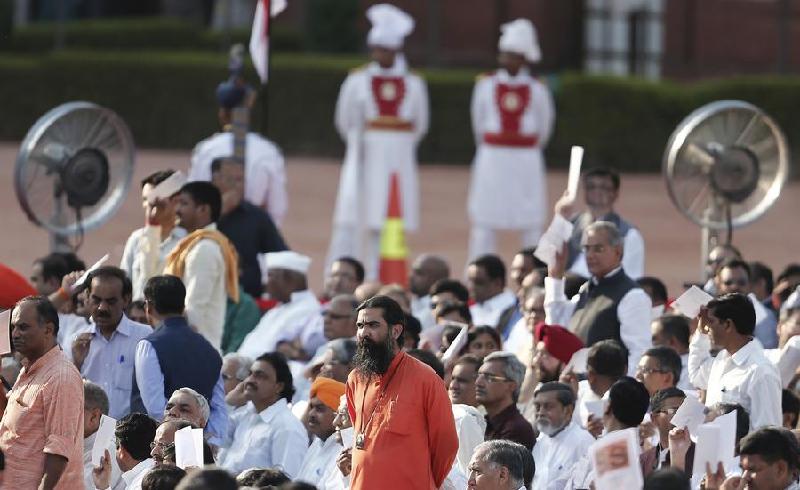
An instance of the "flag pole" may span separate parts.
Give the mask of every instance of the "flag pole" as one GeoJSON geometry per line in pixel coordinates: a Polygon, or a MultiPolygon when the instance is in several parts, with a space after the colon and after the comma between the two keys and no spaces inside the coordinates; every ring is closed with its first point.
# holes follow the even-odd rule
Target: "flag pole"
{"type": "MultiPolygon", "coordinates": [[[[259,0],[263,2],[263,8],[265,16],[264,24],[264,35],[266,39],[264,46],[266,60],[267,74],[271,72],[270,38],[271,18],[271,4],[272,0],[259,0]]],[[[269,110],[269,97],[268,78],[263,81],[261,90],[263,99],[260,104],[261,108],[261,133],[266,137],[268,132],[269,122],[268,124],[269,110]]]]}

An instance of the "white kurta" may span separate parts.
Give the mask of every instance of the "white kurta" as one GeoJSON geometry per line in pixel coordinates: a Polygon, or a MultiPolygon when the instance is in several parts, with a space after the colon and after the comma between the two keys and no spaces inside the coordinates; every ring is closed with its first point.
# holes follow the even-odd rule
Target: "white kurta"
{"type": "Polygon", "coordinates": [[[289,302],[277,305],[265,313],[256,327],[246,336],[238,350],[239,354],[254,359],[266,352],[271,352],[275,350],[278,343],[285,340],[290,341],[301,337],[304,328],[313,316],[319,315],[321,306],[312,292],[308,290],[293,292],[289,302]]]}
{"type": "MultiPolygon", "coordinates": [[[[268,212],[278,226],[282,223],[288,208],[288,195],[286,189],[286,176],[283,156],[279,148],[270,141],[258,134],[252,132],[247,135],[245,151],[245,185],[244,196],[246,200],[268,212]]],[[[222,132],[213,135],[197,144],[193,150],[188,178],[191,181],[211,181],[211,163],[215,158],[233,155],[233,134],[229,132],[222,132]]]]}
{"type": "Polygon", "coordinates": [[[326,482],[334,472],[339,472],[336,461],[343,448],[334,435],[323,441],[319,438],[315,438],[308,450],[295,480],[309,483],[315,485],[318,490],[326,489],[326,482]]]}
{"type": "Polygon", "coordinates": [[[358,158],[346,158],[341,173],[334,220],[335,225],[356,226],[361,222],[370,229],[381,230],[387,212],[391,173],[398,173],[402,210],[405,228],[409,230],[417,230],[419,219],[419,196],[416,153],[417,144],[428,130],[429,116],[427,87],[421,77],[408,71],[397,64],[390,69],[382,69],[374,62],[353,72],[343,82],[336,105],[335,123],[340,135],[348,144],[348,155],[358,154],[358,158]],[[401,98],[394,116],[382,115],[377,98],[391,102],[401,98]],[[403,90],[399,90],[397,85],[380,82],[394,78],[402,79],[403,90]],[[355,132],[359,137],[351,137],[355,132]]]}
{"type": "Polygon", "coordinates": [[[593,436],[574,422],[570,422],[561,432],[551,437],[541,432],[532,451],[536,466],[532,488],[547,490],[560,490],[563,486],[563,482],[569,478],[569,473],[578,460],[587,455],[588,449],[595,441],[593,436]]]}
{"type": "Polygon", "coordinates": [[[510,76],[505,70],[501,69],[491,75],[483,77],[476,83],[471,103],[472,123],[477,149],[474,161],[468,204],[469,217],[475,225],[493,229],[526,229],[544,226],[547,212],[547,200],[544,163],[542,150],[549,140],[554,123],[555,113],[552,97],[547,87],[523,69],[515,76],[510,76]],[[527,87],[529,96],[526,100],[515,92],[500,94],[501,87],[517,88],[522,86],[527,87]],[[533,137],[535,143],[528,145],[510,145],[502,141],[533,137]],[[511,116],[512,124],[504,123],[503,110],[522,111],[517,117],[511,116]],[[485,139],[498,136],[489,143],[485,139]]]}
{"type": "Polygon", "coordinates": [[[515,304],[516,300],[515,295],[508,290],[504,291],[481,303],[475,303],[470,307],[470,311],[474,325],[488,325],[496,328],[502,313],[509,307],[515,304]]]}
{"type": "Polygon", "coordinates": [[[218,458],[219,466],[235,474],[252,467],[263,468],[277,468],[283,471],[291,478],[296,478],[308,447],[308,434],[302,423],[289,410],[286,400],[282,398],[258,414],[252,401],[235,410],[231,416],[225,446],[218,458]]]}

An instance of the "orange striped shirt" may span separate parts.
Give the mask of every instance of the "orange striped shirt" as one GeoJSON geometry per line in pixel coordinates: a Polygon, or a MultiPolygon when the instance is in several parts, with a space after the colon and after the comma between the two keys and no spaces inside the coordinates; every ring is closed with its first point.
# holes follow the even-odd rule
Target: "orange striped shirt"
{"type": "Polygon", "coordinates": [[[8,405],[0,423],[0,448],[5,456],[5,465],[3,488],[13,488],[23,490],[38,488],[44,474],[45,453],[67,457],[68,463],[55,488],[67,490],[83,489],[83,416],[84,410],[83,385],[79,372],[56,345],[31,365],[23,368],[13,388],[8,394],[8,405]]]}

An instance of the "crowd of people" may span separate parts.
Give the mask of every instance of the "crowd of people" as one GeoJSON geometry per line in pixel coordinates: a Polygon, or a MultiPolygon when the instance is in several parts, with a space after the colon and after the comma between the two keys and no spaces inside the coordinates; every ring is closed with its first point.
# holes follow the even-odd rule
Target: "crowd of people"
{"type": "Polygon", "coordinates": [[[645,242],[637,227],[614,212],[622,181],[612,168],[591,168],[581,174],[585,210],[568,194],[556,203],[551,226],[569,230],[568,238],[548,256],[535,246],[545,223],[542,147],[552,128],[553,108],[545,87],[530,76],[525,65],[540,58],[531,22],[520,19],[505,26],[499,44],[501,69],[477,82],[473,103],[478,151],[470,205],[473,227],[465,279],[445,257],[424,253],[415,258],[404,284],[377,282],[378,250],[386,209],[369,203],[384,202],[392,179],[401,179],[407,224],[415,228],[418,211],[414,150],[427,125],[427,93],[421,77],[409,73],[400,50],[414,20],[390,5],[371,7],[373,62],[344,81],[335,123],[353,152],[370,162],[395,157],[397,168],[375,165],[362,177],[356,156],[345,164],[324,282],[315,293],[307,277],[312,258],[288,247],[279,230],[287,208],[282,156],[272,143],[249,135],[245,162],[229,156],[231,112],[245,95],[229,84],[219,95],[223,132],[197,145],[186,182],[163,194],[181,175],[170,169],[155,172],[140,183],[146,225],[130,233],[120,265],[89,267],[74,253],[55,252],[33,261],[28,286],[9,282],[2,299],[13,297],[8,324],[13,353],[3,357],[0,435],[4,488],[149,490],[262,489],[447,489],[502,490],[630,487],[630,474],[644,489],[797,489],[800,475],[800,264],[789,264],[776,276],[763,262],[747,261],[733,244],[720,244],[709,252],[703,302],[692,312],[656,277],[645,275],[645,242]],[[507,259],[493,254],[495,228],[520,229],[524,248],[507,259]],[[710,445],[707,425],[734,416],[736,432],[710,445]],[[611,442],[623,436],[635,441],[633,452],[611,442]],[[493,168],[508,162],[518,166],[501,173],[493,168]],[[364,181],[369,194],[353,200],[364,181]],[[188,434],[203,434],[187,447],[188,434]],[[707,459],[730,450],[731,458],[707,459]]]}

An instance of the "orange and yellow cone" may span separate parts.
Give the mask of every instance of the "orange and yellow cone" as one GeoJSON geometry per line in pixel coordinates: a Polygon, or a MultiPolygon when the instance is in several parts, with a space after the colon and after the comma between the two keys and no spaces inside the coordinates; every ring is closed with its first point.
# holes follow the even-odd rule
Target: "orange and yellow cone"
{"type": "Polygon", "coordinates": [[[382,284],[387,284],[397,283],[407,288],[407,264],[408,250],[405,240],[398,173],[391,174],[388,210],[381,234],[380,247],[379,277],[382,284]]]}

